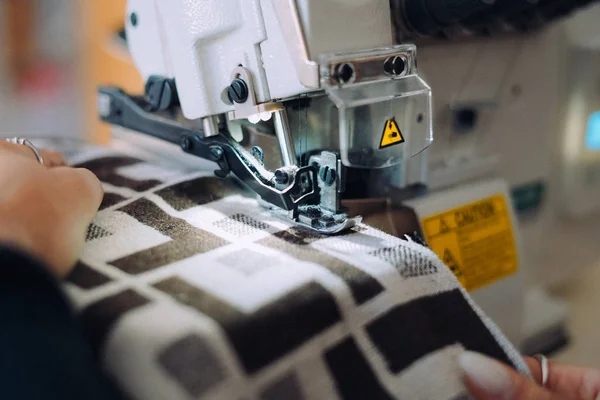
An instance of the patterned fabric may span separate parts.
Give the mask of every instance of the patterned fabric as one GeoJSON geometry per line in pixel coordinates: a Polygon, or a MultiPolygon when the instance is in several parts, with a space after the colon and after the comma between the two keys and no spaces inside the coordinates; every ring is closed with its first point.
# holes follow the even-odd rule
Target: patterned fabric
{"type": "Polygon", "coordinates": [[[106,194],[98,216],[89,229],[83,257],[65,287],[77,308],[87,336],[105,367],[132,399],[220,399],[452,399],[467,398],[455,358],[464,348],[481,352],[527,371],[517,352],[473,303],[435,254],[411,238],[397,239],[363,224],[342,236],[329,237],[300,229],[260,208],[256,201],[231,180],[221,180],[206,172],[193,171],[105,151],[95,150],[77,155],[78,165],[92,169],[104,183],[106,194]]]}

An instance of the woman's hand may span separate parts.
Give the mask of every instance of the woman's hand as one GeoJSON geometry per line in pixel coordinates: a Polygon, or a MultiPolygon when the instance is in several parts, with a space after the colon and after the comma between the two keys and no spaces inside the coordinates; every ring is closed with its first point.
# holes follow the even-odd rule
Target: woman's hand
{"type": "Polygon", "coordinates": [[[56,152],[42,151],[45,166],[40,164],[32,151],[27,146],[9,143],[0,140],[0,242],[12,245],[30,253],[46,264],[52,274],[59,278],[65,277],[71,270],[77,259],[84,242],[87,229],[97,211],[103,196],[103,187],[94,174],[88,170],[66,167],[63,157],[56,152]]]}
{"type": "Polygon", "coordinates": [[[600,399],[600,371],[591,369],[549,362],[549,374],[545,389],[541,384],[542,376],[539,362],[532,358],[525,358],[533,376],[533,380],[496,361],[477,353],[465,352],[459,358],[459,363],[465,374],[465,382],[474,398],[480,400],[511,400],[515,399],[562,400],[593,400],[600,399]]]}

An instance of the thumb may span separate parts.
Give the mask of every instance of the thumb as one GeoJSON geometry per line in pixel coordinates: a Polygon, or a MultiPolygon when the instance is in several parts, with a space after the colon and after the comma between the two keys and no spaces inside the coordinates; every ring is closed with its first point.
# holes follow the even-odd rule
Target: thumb
{"type": "Polygon", "coordinates": [[[69,207],[69,211],[90,222],[95,215],[101,203],[104,194],[103,187],[99,180],[91,171],[82,168],[60,167],[55,167],[48,171],[53,175],[54,185],[55,188],[62,191],[63,205],[69,207]]]}
{"type": "Polygon", "coordinates": [[[465,375],[465,383],[475,399],[482,400],[509,400],[518,399],[559,400],[561,397],[541,387],[527,377],[504,365],[497,361],[478,353],[466,351],[458,357],[458,362],[460,367],[465,375]]]}

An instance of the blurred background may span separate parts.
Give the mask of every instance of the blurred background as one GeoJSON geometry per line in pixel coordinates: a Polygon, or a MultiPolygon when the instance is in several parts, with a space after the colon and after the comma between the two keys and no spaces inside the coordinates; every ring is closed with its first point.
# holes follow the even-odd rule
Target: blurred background
{"type": "MultiPolygon", "coordinates": [[[[594,6],[533,32],[498,38],[480,39],[472,43],[424,45],[419,62],[425,78],[432,86],[436,108],[436,143],[432,149],[432,183],[448,179],[448,171],[460,164],[461,171],[492,169],[512,185],[524,256],[523,273],[532,301],[551,307],[547,314],[531,312],[514,324],[533,325],[545,318],[545,325],[565,325],[567,334],[560,345],[554,346],[555,356],[564,361],[600,368],[600,347],[596,343],[600,328],[596,310],[600,305],[600,116],[600,54],[600,7],[594,6]],[[486,108],[464,101],[456,108],[456,98],[472,99],[474,93],[492,92],[496,106],[486,108]],[[473,161],[466,170],[461,163],[466,159],[473,161]],[[490,82],[496,82],[494,87],[480,89],[490,82]]],[[[110,141],[110,128],[98,122],[96,107],[96,88],[99,83],[117,85],[130,92],[143,93],[143,83],[127,52],[124,32],[125,0],[0,0],[0,132],[4,135],[67,137],[102,143],[110,141]]],[[[515,310],[502,310],[509,318],[515,310]]]]}
{"type": "Polygon", "coordinates": [[[72,136],[80,135],[84,126],[83,110],[81,106],[81,85],[82,79],[78,62],[81,55],[81,36],[73,34],[78,31],[76,13],[71,1],[67,0],[60,1],[0,1],[0,14],[2,19],[0,41],[2,49],[2,61],[0,65],[0,118],[3,132],[31,131],[41,134],[58,134],[72,136]]]}
{"type": "Polygon", "coordinates": [[[27,132],[32,136],[54,136],[84,138],[99,142],[107,142],[109,128],[98,123],[95,104],[97,82],[112,83],[134,91],[142,88],[142,82],[129,58],[123,38],[125,11],[125,0],[98,0],[0,0],[0,106],[0,128],[3,134],[27,132]]]}

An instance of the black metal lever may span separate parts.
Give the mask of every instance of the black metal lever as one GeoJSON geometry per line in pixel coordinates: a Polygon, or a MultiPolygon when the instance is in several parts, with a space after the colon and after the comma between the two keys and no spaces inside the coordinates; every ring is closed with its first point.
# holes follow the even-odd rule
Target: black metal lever
{"type": "Polygon", "coordinates": [[[187,153],[215,162],[220,168],[214,172],[218,177],[225,177],[231,172],[265,201],[285,210],[296,210],[300,204],[315,204],[310,202],[317,197],[317,169],[312,166],[305,166],[298,169],[290,183],[284,190],[278,190],[271,178],[267,178],[268,173],[256,159],[226,134],[222,132],[217,136],[204,137],[202,130],[185,127],[175,121],[155,113],[143,98],[130,96],[117,87],[100,87],[98,91],[98,107],[100,116],[103,121],[142,133],[172,143],[177,144],[187,153]],[[304,174],[308,175],[309,189],[304,185],[301,178],[304,174]]]}

